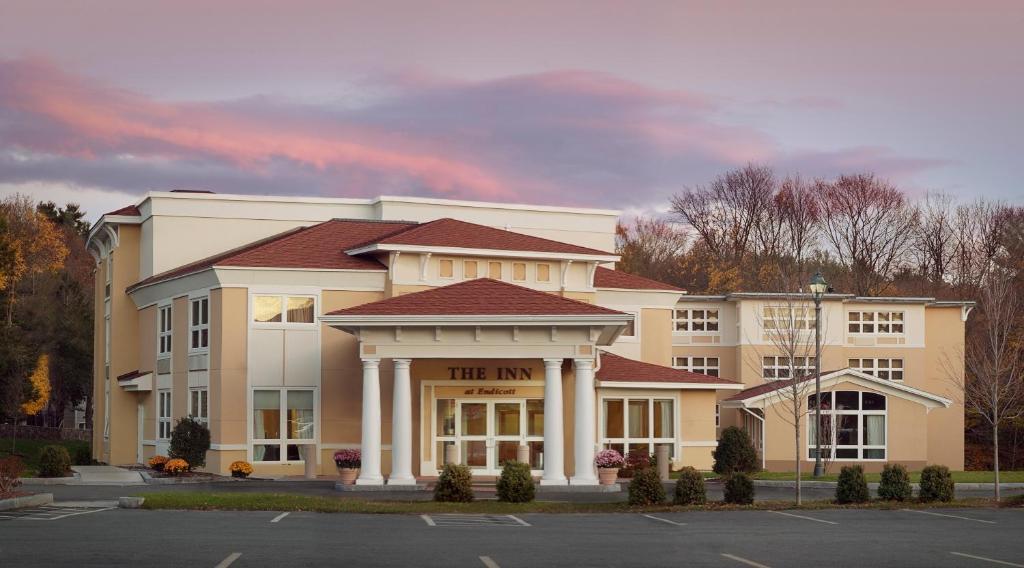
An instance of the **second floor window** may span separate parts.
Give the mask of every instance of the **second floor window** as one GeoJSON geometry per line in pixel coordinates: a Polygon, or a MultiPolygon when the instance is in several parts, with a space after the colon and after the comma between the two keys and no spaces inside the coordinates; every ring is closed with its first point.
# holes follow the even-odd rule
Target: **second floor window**
{"type": "Polygon", "coordinates": [[[793,379],[793,375],[800,376],[812,375],[814,373],[815,361],[814,357],[801,356],[793,357],[791,362],[789,356],[768,356],[763,357],[762,370],[762,377],[767,380],[793,379]]]}
{"type": "Polygon", "coordinates": [[[673,330],[681,332],[719,332],[719,309],[712,309],[698,308],[696,309],[676,309],[673,320],[674,324],[673,330]]]}
{"type": "Polygon", "coordinates": [[[780,331],[797,330],[812,330],[815,328],[814,309],[810,307],[800,306],[765,306],[763,312],[763,324],[765,330],[776,330],[780,331]]]}
{"type": "Polygon", "coordinates": [[[719,358],[715,357],[673,357],[673,365],[675,368],[716,377],[720,376],[720,365],[719,358]]]}
{"type": "Polygon", "coordinates": [[[158,356],[167,356],[171,354],[172,350],[172,306],[164,306],[159,308],[158,315],[158,356]]]}
{"type": "Polygon", "coordinates": [[[866,373],[885,380],[902,381],[904,376],[903,359],[889,358],[855,358],[848,361],[849,367],[866,373]]]}
{"type": "Polygon", "coordinates": [[[853,311],[848,313],[848,332],[854,334],[870,334],[899,335],[904,333],[904,312],[890,311],[853,311]]]}
{"type": "Polygon", "coordinates": [[[199,298],[191,300],[191,305],[189,325],[190,337],[190,350],[204,350],[209,348],[209,298],[199,298]]]}
{"type": "Polygon", "coordinates": [[[302,323],[309,324],[315,322],[315,299],[310,296],[296,296],[258,295],[253,297],[253,321],[257,323],[302,323]]]}

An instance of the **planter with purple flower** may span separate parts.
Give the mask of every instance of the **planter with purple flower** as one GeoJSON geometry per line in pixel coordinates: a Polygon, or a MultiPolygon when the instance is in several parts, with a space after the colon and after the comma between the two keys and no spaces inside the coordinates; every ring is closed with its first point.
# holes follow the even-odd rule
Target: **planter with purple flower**
{"type": "Polygon", "coordinates": [[[615,450],[607,449],[598,452],[595,458],[595,464],[598,469],[599,479],[601,485],[611,485],[615,483],[617,479],[619,470],[624,464],[624,460],[621,454],[615,450]]]}
{"type": "Polygon", "coordinates": [[[361,465],[361,453],[359,449],[343,449],[335,452],[333,457],[337,467],[343,485],[354,485],[361,465]]]}

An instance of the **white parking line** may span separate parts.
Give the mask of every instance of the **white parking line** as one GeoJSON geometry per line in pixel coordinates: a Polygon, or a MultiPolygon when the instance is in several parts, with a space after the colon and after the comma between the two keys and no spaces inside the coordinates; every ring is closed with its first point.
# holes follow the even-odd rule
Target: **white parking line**
{"type": "Polygon", "coordinates": [[[242,554],[237,552],[231,554],[214,567],[217,568],[226,568],[238,559],[242,554]]]}
{"type": "Polygon", "coordinates": [[[519,523],[523,526],[531,526],[530,524],[518,517],[513,515],[508,515],[508,517],[514,520],[519,523]]]}
{"type": "Polygon", "coordinates": [[[835,522],[806,516],[799,515],[778,511],[768,511],[768,512],[786,516],[796,518],[807,520],[814,521],[827,524],[837,525],[839,523],[835,522]]]}
{"type": "Polygon", "coordinates": [[[951,551],[950,553],[957,556],[969,558],[988,562],[1002,565],[1015,567],[1020,568],[1024,568],[1024,564],[1019,564],[985,557],[951,551]]]}
{"type": "Polygon", "coordinates": [[[685,526],[687,523],[681,523],[667,519],[656,517],[652,515],[647,514],[643,514],[642,516],[669,524],[677,526],[685,526]]]}
{"type": "Polygon", "coordinates": [[[480,556],[479,558],[486,568],[499,568],[501,567],[488,556],[480,556]]]}
{"type": "Polygon", "coordinates": [[[285,512],[280,514],[270,521],[270,523],[277,523],[289,514],[289,512],[285,512]]]}
{"type": "Polygon", "coordinates": [[[990,524],[998,524],[994,521],[986,520],[954,515],[917,510],[907,509],[901,509],[902,511],[911,512],[935,516],[959,519],[990,524]]]}
{"type": "Polygon", "coordinates": [[[721,556],[747,565],[756,568],[771,568],[766,565],[747,559],[741,557],[726,553],[722,553],[721,556]]]}
{"type": "Polygon", "coordinates": [[[429,526],[436,526],[436,524],[433,520],[429,515],[424,514],[420,516],[428,525],[429,526]]]}

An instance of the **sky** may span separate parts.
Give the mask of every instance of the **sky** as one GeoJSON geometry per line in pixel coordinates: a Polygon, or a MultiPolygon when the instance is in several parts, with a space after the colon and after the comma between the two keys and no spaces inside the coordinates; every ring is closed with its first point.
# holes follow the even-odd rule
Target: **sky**
{"type": "Polygon", "coordinates": [[[778,173],[827,178],[849,172],[876,172],[915,196],[932,191],[1024,203],[1024,108],[1024,1],[979,1],[619,1],[504,2],[146,1],[67,2],[0,0],[0,197],[14,193],[83,205],[92,221],[152,190],[203,189],[223,193],[357,197],[408,195],[622,209],[627,212],[663,211],[671,195],[748,162],[772,165],[778,173]]]}

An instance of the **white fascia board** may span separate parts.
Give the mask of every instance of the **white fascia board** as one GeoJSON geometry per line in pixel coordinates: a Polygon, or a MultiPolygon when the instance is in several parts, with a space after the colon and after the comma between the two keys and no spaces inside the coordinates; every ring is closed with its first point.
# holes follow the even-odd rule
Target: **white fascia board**
{"type": "Polygon", "coordinates": [[[633,318],[632,314],[613,315],[607,315],[333,315],[326,315],[319,318],[321,322],[330,325],[341,325],[365,327],[386,326],[434,326],[457,325],[501,326],[515,325],[524,326],[544,326],[553,324],[566,325],[592,325],[596,324],[620,326],[626,326],[633,318]]]}
{"type": "MultiPolygon", "coordinates": [[[[130,295],[134,295],[148,288],[199,275],[211,271],[218,273],[222,271],[248,271],[265,272],[294,271],[306,273],[359,273],[382,274],[388,273],[386,269],[374,270],[348,269],[324,269],[290,268],[256,267],[212,266],[200,269],[196,271],[174,276],[143,285],[133,290],[130,295]]],[[[219,284],[244,286],[248,284],[241,280],[234,280],[215,277],[219,284]]],[[[330,289],[361,291],[383,291],[383,287],[363,288],[343,288],[334,287],[330,289]]]]}
{"type": "Polygon", "coordinates": [[[119,385],[126,391],[131,392],[151,392],[153,389],[153,373],[146,373],[130,380],[118,381],[119,385]]]}
{"type": "MultiPolygon", "coordinates": [[[[821,376],[821,384],[822,388],[830,387],[836,383],[847,381],[862,387],[876,389],[898,397],[915,401],[929,407],[943,406],[948,408],[952,404],[951,400],[928,392],[891,381],[877,378],[872,375],[852,369],[845,369],[821,376]]],[[[727,407],[762,408],[769,399],[776,398],[779,390],[783,390],[787,387],[783,387],[740,401],[731,401],[727,407]]]]}
{"type": "Polygon", "coordinates": [[[661,382],[638,382],[616,381],[603,381],[599,380],[595,382],[596,386],[603,388],[646,389],[687,390],[741,390],[745,387],[741,384],[727,383],[683,383],[661,382]]]}
{"type": "Polygon", "coordinates": [[[108,225],[135,225],[142,224],[144,217],[140,216],[104,215],[90,228],[85,245],[88,247],[95,236],[103,230],[108,225]]]}
{"type": "Polygon", "coordinates": [[[437,255],[466,256],[555,260],[571,260],[605,262],[617,262],[622,258],[618,255],[608,255],[548,252],[518,251],[454,247],[441,247],[433,246],[377,243],[354,249],[346,250],[346,254],[355,255],[379,252],[406,252],[419,254],[430,253],[437,255]]]}
{"type": "Polygon", "coordinates": [[[418,197],[382,195],[375,199],[374,203],[392,202],[397,203],[413,203],[456,206],[489,209],[522,210],[544,212],[555,212],[610,216],[617,217],[621,214],[618,210],[556,206],[507,203],[499,203],[476,201],[418,197]]]}

